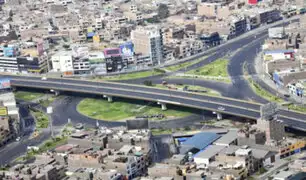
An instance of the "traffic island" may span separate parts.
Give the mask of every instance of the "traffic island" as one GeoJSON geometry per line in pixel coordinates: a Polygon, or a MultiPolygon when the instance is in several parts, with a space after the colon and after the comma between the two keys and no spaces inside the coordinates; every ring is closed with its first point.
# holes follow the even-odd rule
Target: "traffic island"
{"type": "Polygon", "coordinates": [[[107,99],[96,99],[86,98],[79,103],[77,107],[77,111],[81,114],[88,117],[99,120],[114,121],[121,121],[129,119],[138,118],[147,118],[151,120],[158,120],[173,119],[185,117],[190,116],[197,111],[192,109],[167,105],[167,110],[162,110],[161,105],[156,104],[158,103],[133,100],[117,99],[111,103],[108,102],[107,99]]]}
{"type": "Polygon", "coordinates": [[[177,74],[177,76],[181,76],[189,78],[198,78],[210,80],[220,81],[228,83],[232,82],[231,81],[227,70],[228,62],[230,62],[226,59],[219,59],[215,61],[202,67],[183,73],[179,74],[177,74]]]}

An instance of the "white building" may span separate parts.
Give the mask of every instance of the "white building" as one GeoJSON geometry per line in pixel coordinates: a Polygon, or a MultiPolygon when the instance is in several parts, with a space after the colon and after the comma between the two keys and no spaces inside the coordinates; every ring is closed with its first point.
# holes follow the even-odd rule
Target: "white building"
{"type": "Polygon", "coordinates": [[[147,26],[145,27],[140,27],[135,30],[134,29],[131,33],[131,38],[134,45],[134,50],[136,54],[140,54],[144,56],[149,55],[151,59],[151,64],[160,64],[164,62],[163,55],[163,42],[162,33],[161,29],[157,26],[147,26]]]}
{"type": "Polygon", "coordinates": [[[70,52],[59,52],[51,57],[52,64],[53,70],[53,71],[58,72],[69,72],[73,71],[73,60],[72,53],[70,52]]]}

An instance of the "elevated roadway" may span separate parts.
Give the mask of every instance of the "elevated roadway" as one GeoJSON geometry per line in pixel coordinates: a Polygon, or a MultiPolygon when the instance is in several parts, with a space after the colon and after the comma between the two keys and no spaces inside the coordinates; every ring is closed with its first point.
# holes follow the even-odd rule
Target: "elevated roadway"
{"type": "MultiPolygon", "coordinates": [[[[43,80],[39,77],[27,76],[21,76],[1,75],[0,77],[7,77],[11,79],[12,86],[17,87],[23,87],[52,90],[57,91],[74,92],[100,95],[103,99],[103,95],[115,97],[122,97],[126,98],[144,100],[187,107],[211,111],[219,113],[242,117],[255,120],[260,117],[260,108],[261,104],[252,102],[243,101],[241,100],[223,97],[217,97],[174,90],[161,89],[143,86],[126,84],[125,83],[103,82],[96,82],[83,80],[79,80],[59,78],[48,78],[47,80],[43,80]]],[[[306,114],[281,109],[279,113],[279,119],[283,121],[287,125],[306,130],[306,114]]]]}

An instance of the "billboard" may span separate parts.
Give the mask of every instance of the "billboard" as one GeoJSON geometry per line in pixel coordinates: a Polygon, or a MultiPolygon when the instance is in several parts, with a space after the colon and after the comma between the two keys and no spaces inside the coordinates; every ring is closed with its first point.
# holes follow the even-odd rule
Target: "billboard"
{"type": "Polygon", "coordinates": [[[4,56],[7,57],[14,57],[16,54],[15,48],[13,47],[3,47],[4,56]]]}
{"type": "Polygon", "coordinates": [[[133,56],[134,54],[134,47],[132,42],[129,42],[125,43],[119,46],[122,54],[124,56],[128,56],[126,57],[130,56],[133,56]]]}
{"type": "Polygon", "coordinates": [[[119,48],[105,48],[107,49],[103,49],[105,50],[103,51],[105,56],[121,56],[121,49],[119,48]]]}
{"type": "Polygon", "coordinates": [[[11,88],[11,86],[10,79],[6,78],[2,78],[1,80],[0,78],[0,89],[4,89],[11,88]]]}
{"type": "Polygon", "coordinates": [[[8,108],[4,106],[0,106],[0,116],[7,116],[8,114],[7,109],[8,108]]]}
{"type": "Polygon", "coordinates": [[[148,119],[135,119],[133,120],[126,120],[126,124],[127,130],[134,130],[145,129],[149,129],[149,123],[148,119]]]}

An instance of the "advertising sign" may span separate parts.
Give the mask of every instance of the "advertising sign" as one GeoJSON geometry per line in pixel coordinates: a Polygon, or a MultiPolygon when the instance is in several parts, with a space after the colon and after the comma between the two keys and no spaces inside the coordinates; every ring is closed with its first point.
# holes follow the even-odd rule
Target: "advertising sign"
{"type": "Polygon", "coordinates": [[[0,106],[0,116],[4,116],[8,115],[7,109],[8,108],[4,106],[0,106]]]}
{"type": "Polygon", "coordinates": [[[0,79],[0,89],[4,89],[11,88],[11,86],[10,79],[6,78],[4,79],[0,79]]]}
{"type": "Polygon", "coordinates": [[[127,42],[127,43],[120,45],[121,52],[123,56],[133,56],[134,54],[134,47],[132,42],[127,42]]]}
{"type": "Polygon", "coordinates": [[[107,48],[105,49],[104,50],[104,55],[107,56],[121,56],[121,49],[119,48],[107,48]]]}
{"type": "Polygon", "coordinates": [[[15,55],[15,48],[13,47],[5,47],[3,48],[4,56],[7,57],[14,57],[15,55]]]}

